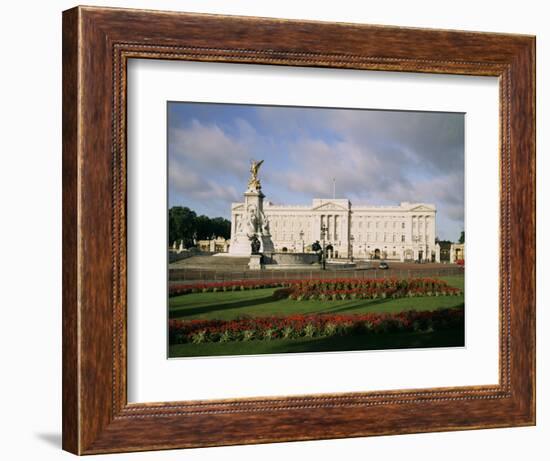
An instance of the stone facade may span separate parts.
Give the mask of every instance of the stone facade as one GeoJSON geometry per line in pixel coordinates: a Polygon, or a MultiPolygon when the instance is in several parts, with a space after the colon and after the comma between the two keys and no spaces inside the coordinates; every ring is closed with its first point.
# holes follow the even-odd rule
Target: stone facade
{"type": "Polygon", "coordinates": [[[230,240],[227,240],[222,237],[217,237],[213,239],[199,240],[196,242],[196,246],[203,252],[224,253],[228,252],[230,244],[230,240]]]}
{"type": "Polygon", "coordinates": [[[458,261],[464,260],[465,258],[465,248],[464,244],[454,243],[451,245],[450,252],[450,261],[451,263],[455,263],[458,261]]]}
{"type": "MultiPolygon", "coordinates": [[[[261,197],[259,206],[269,225],[269,231],[274,251],[307,252],[313,242],[323,241],[322,228],[326,228],[324,240],[329,258],[383,259],[400,261],[411,260],[434,261],[439,262],[439,245],[435,244],[436,230],[436,207],[430,204],[402,202],[399,206],[372,206],[362,205],[354,206],[348,199],[314,199],[311,205],[301,206],[275,205],[261,197]]],[[[230,252],[235,244],[244,244],[238,236],[243,233],[240,229],[246,220],[250,199],[245,193],[245,202],[233,203],[231,207],[232,234],[230,252]]]]}

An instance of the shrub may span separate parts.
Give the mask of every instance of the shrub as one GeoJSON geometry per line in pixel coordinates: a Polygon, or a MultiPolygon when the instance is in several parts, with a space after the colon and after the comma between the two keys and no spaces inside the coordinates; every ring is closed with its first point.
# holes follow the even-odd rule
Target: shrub
{"type": "Polygon", "coordinates": [[[244,330],[242,334],[242,340],[245,341],[249,341],[253,339],[254,337],[254,331],[250,330],[244,330]]]}
{"type": "Polygon", "coordinates": [[[336,334],[338,328],[336,324],[332,322],[327,322],[324,329],[324,335],[327,336],[332,336],[336,334]]]}
{"type": "Polygon", "coordinates": [[[205,342],[206,340],[206,332],[204,331],[200,331],[192,335],[192,342],[195,344],[200,344],[205,342]]]}
{"type": "Polygon", "coordinates": [[[263,338],[269,340],[273,339],[276,331],[274,328],[269,328],[265,330],[263,334],[263,338]]]}
{"type": "Polygon", "coordinates": [[[310,323],[308,323],[304,329],[303,332],[305,337],[309,337],[310,338],[314,336],[316,332],[316,329],[314,325],[310,323]]]}
{"type": "Polygon", "coordinates": [[[287,299],[293,291],[293,288],[287,287],[283,287],[285,288],[280,288],[274,291],[272,296],[274,300],[287,299]]]}
{"type": "Polygon", "coordinates": [[[285,339],[289,339],[295,337],[295,333],[293,328],[290,326],[285,326],[282,331],[282,338],[285,339]]]}
{"type": "Polygon", "coordinates": [[[219,338],[219,342],[223,342],[222,343],[231,341],[232,340],[232,336],[230,331],[229,330],[225,330],[220,336],[219,338]]]}

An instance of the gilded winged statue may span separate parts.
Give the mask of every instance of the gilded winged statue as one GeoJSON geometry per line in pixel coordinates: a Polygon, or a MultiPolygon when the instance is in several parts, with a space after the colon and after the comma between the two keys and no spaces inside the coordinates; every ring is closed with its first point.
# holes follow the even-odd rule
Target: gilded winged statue
{"type": "Polygon", "coordinates": [[[251,190],[260,190],[261,186],[260,182],[258,178],[258,172],[261,165],[263,164],[264,160],[257,161],[255,160],[251,160],[250,167],[250,171],[251,175],[248,184],[248,188],[251,190]]]}

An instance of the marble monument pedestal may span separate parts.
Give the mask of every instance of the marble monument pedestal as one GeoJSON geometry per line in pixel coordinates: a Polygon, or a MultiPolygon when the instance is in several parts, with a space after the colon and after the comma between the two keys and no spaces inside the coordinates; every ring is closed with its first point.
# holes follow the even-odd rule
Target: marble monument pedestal
{"type": "Polygon", "coordinates": [[[241,234],[234,237],[229,250],[229,254],[233,256],[246,256],[251,255],[251,245],[250,240],[245,234],[241,234]]]}
{"type": "Polygon", "coordinates": [[[262,255],[258,254],[254,254],[250,256],[250,260],[248,264],[248,268],[251,270],[261,270],[265,268],[261,262],[262,255]]]}
{"type": "MultiPolygon", "coordinates": [[[[248,236],[244,235],[238,235],[234,238],[229,251],[229,255],[234,256],[248,256],[252,254],[251,245],[251,241],[248,236]]],[[[256,236],[260,243],[260,247],[259,252],[266,254],[275,252],[273,243],[270,235],[260,235],[262,234],[256,236]]]]}

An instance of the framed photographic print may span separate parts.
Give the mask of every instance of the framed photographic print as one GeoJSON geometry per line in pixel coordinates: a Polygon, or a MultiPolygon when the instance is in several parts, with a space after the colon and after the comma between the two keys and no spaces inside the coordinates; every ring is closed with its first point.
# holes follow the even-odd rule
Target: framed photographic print
{"type": "Polygon", "coordinates": [[[63,447],[71,453],[85,454],[528,425],[535,424],[535,226],[534,37],[526,36],[88,7],[77,7],[63,13],[63,447]]]}
{"type": "Polygon", "coordinates": [[[279,353],[464,346],[464,271],[463,267],[464,197],[464,114],[205,103],[168,102],[168,233],[171,244],[169,270],[169,357],[279,353]],[[424,201],[391,203],[407,194],[424,201]],[[436,232],[436,206],[429,199],[442,203],[436,232]],[[262,151],[262,160],[248,160],[254,151],[262,151]],[[447,189],[436,194],[431,188],[435,183],[447,189]]]}

